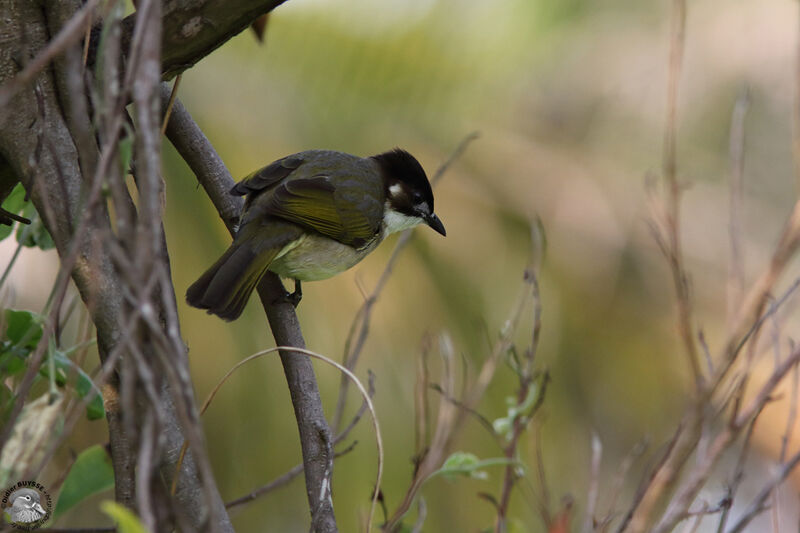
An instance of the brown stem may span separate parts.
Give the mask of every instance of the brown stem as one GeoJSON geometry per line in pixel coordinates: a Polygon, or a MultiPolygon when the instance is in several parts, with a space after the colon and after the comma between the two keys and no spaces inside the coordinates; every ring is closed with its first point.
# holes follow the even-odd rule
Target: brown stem
{"type": "MultiPolygon", "coordinates": [[[[309,359],[301,355],[281,352],[281,357],[294,408],[301,440],[307,495],[312,518],[312,530],[323,532],[337,531],[333,507],[330,496],[333,460],[332,441],[330,429],[325,418],[313,367],[309,359]]],[[[241,199],[228,193],[235,183],[215,150],[180,101],[176,99],[166,132],[167,136],[190,167],[214,204],[220,216],[232,234],[241,206],[241,199]]],[[[277,344],[282,346],[305,347],[298,319],[293,306],[284,298],[285,290],[277,276],[268,273],[257,288],[277,344]]],[[[169,100],[170,88],[162,83],[162,102],[169,100]]]]}

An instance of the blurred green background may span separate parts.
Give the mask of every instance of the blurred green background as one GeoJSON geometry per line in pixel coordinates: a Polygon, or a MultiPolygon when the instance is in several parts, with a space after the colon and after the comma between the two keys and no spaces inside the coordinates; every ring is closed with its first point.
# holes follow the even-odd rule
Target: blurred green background
{"type": "MultiPolygon", "coordinates": [[[[370,155],[399,145],[416,155],[430,176],[470,131],[481,133],[436,189],[436,207],[448,231],[447,239],[418,228],[379,301],[357,374],[366,380],[367,368],[377,375],[376,403],[386,445],[385,498],[390,511],[398,505],[413,474],[415,370],[423,336],[448,331],[473,373],[484,359],[517,297],[530,248],[530,220],[541,217],[548,243],[540,276],[543,325],[538,361],[553,377],[542,413],[543,454],[555,512],[563,495],[573,495],[578,517],[587,491],[593,431],[603,444],[602,495],[622,457],[645,435],[660,444],[680,417],[688,388],[684,360],[675,334],[671,279],[649,231],[644,179],[660,174],[670,17],[670,2],[555,0],[290,0],[271,15],[264,46],[248,30],[186,72],[178,94],[237,178],[279,157],[313,147],[370,155]]],[[[731,111],[738,95],[748,86],[752,100],[747,127],[743,224],[747,280],[751,280],[768,256],[796,194],[791,148],[793,76],[798,4],[787,0],[742,1],[703,0],[690,3],[679,115],[679,178],[689,184],[683,207],[683,236],[697,309],[696,320],[714,350],[724,331],[728,241],[728,140],[731,111]]],[[[256,361],[230,380],[204,417],[212,462],[224,499],[236,498],[281,474],[301,460],[297,432],[281,367],[276,357],[256,361]]],[[[230,239],[203,191],[170,145],[165,142],[166,224],[176,290],[179,295],[226,247],[230,239]]],[[[372,290],[392,250],[394,237],[355,268],[329,281],[306,284],[299,314],[309,348],[339,360],[352,319],[368,291],[372,290]]],[[[241,320],[228,324],[178,302],[198,396],[201,400],[229,368],[248,354],[274,345],[260,306],[253,300],[241,320]]],[[[487,481],[434,479],[423,490],[428,510],[425,532],[476,531],[493,524],[494,509],[476,493],[499,494],[503,471],[494,468],[487,481]]],[[[358,445],[335,463],[334,501],[341,531],[358,531],[367,511],[376,469],[374,436],[366,420],[350,436],[358,445]]],[[[302,477],[287,486],[232,513],[239,531],[307,531],[308,512],[302,477]]],[[[46,299],[46,286],[29,288],[55,273],[55,256],[27,250],[12,278],[18,308],[35,308],[46,299]]],[[[515,392],[514,375],[502,368],[478,410],[490,420],[505,415],[505,397],[515,392]]],[[[455,447],[485,458],[502,454],[485,430],[471,420],[455,447]]],[[[516,491],[510,513],[528,532],[542,529],[530,490],[516,491]]],[[[328,366],[316,366],[327,413],[332,414],[340,375],[328,366]]],[[[83,423],[70,444],[76,449],[104,440],[104,422],[83,423]]],[[[767,458],[777,438],[766,426],[756,443],[767,458]]],[[[534,465],[532,432],[520,444],[523,460],[534,465]]],[[[523,348],[530,335],[530,312],[525,313],[517,338],[523,348]]],[[[99,515],[88,505],[69,519],[79,525],[99,515]]],[[[360,400],[351,390],[347,413],[355,413],[360,400]]]]}

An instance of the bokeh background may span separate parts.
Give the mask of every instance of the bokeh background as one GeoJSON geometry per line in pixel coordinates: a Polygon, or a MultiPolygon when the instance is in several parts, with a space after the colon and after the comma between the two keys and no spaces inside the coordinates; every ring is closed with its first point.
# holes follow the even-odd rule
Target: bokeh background
{"type": "MultiPolygon", "coordinates": [[[[543,327],[537,363],[553,377],[541,415],[542,448],[554,509],[571,494],[578,518],[587,494],[592,433],[602,441],[601,496],[605,493],[622,458],[646,435],[657,449],[677,423],[691,389],[674,327],[673,291],[667,266],[649,233],[645,180],[660,175],[671,3],[622,0],[289,0],[272,14],[262,46],[248,30],[185,73],[179,95],[236,177],[285,155],[310,148],[328,148],[367,156],[399,145],[414,153],[431,175],[470,131],[481,133],[436,189],[436,209],[448,229],[446,239],[423,227],[417,230],[376,306],[358,375],[377,374],[376,403],[387,451],[383,492],[390,510],[399,503],[412,476],[415,371],[423,336],[447,332],[473,371],[483,361],[518,295],[530,249],[530,221],[540,216],[548,241],[540,275],[543,327]]],[[[714,351],[724,334],[728,248],[728,135],[734,102],[747,89],[752,103],[746,121],[743,227],[745,273],[750,282],[765,262],[797,194],[791,142],[798,31],[798,4],[788,0],[702,0],[690,3],[679,103],[679,178],[687,184],[682,212],[684,241],[698,324],[714,351]]],[[[223,497],[231,500],[276,477],[300,461],[299,442],[279,359],[266,358],[250,364],[224,387],[204,418],[212,461],[223,497]]],[[[179,294],[224,250],[230,240],[204,192],[170,145],[164,144],[164,175],[167,185],[166,227],[176,289],[179,294]]],[[[309,348],[340,359],[352,319],[386,264],[396,239],[391,239],[355,268],[329,281],[306,284],[299,314],[309,348]]],[[[230,325],[178,302],[199,399],[239,360],[274,344],[258,303],[253,301],[242,318],[230,325]]],[[[423,491],[428,510],[425,532],[476,531],[493,524],[494,510],[477,492],[499,493],[503,472],[495,468],[486,480],[432,480],[423,491]]],[[[368,506],[376,469],[374,437],[365,420],[351,436],[359,445],[336,462],[334,500],[341,531],[358,531],[368,506]]],[[[232,513],[239,531],[307,531],[308,513],[302,477],[287,486],[232,513]]],[[[56,254],[25,249],[10,279],[10,298],[16,308],[41,309],[56,271],[56,254]]],[[[771,405],[758,427],[743,500],[773,471],[789,404],[785,396],[771,405]]],[[[505,397],[515,392],[513,373],[502,368],[478,410],[490,420],[505,415],[505,397]]],[[[484,429],[471,421],[455,447],[486,458],[502,455],[484,429]]],[[[510,512],[523,531],[543,530],[530,491],[517,491],[510,512]]],[[[104,421],[82,423],[69,444],[75,450],[106,439],[104,421]]],[[[316,366],[328,414],[333,412],[340,376],[327,366],[316,366]]],[[[781,519],[786,527],[797,523],[795,486],[790,482],[781,489],[781,519]]],[[[92,501],[72,513],[66,524],[87,525],[102,520],[92,501]]],[[[712,504],[721,499],[727,477],[723,472],[702,496],[712,504]]],[[[778,322],[784,336],[798,329],[792,304],[778,322]]],[[[534,465],[534,443],[530,431],[521,444],[522,459],[534,465]]],[[[517,339],[523,348],[530,334],[530,313],[526,311],[517,339]]],[[[14,242],[0,242],[0,264],[12,255],[14,242]]],[[[352,390],[347,411],[352,414],[361,402],[352,390]]],[[[648,462],[632,470],[631,487],[648,462]]],[[[792,282],[791,271],[778,287],[792,282]]]]}

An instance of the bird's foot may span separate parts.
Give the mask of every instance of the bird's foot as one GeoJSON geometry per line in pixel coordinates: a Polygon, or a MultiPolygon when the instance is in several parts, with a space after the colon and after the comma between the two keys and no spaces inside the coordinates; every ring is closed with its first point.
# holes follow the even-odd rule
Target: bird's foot
{"type": "Polygon", "coordinates": [[[300,280],[295,280],[295,288],[294,292],[290,293],[286,292],[286,300],[293,305],[296,309],[302,298],[302,289],[300,280]]]}

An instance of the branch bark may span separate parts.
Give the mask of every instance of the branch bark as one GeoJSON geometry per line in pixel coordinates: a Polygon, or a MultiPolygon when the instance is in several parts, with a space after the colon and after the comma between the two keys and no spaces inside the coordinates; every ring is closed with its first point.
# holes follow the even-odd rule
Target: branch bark
{"type": "MultiPolygon", "coordinates": [[[[167,80],[189,68],[246,28],[256,19],[262,15],[271,11],[287,0],[197,0],[190,2],[183,0],[165,0],[163,4],[162,65],[162,79],[167,80]]],[[[133,32],[135,13],[123,19],[123,49],[127,51],[133,32]]]]}

